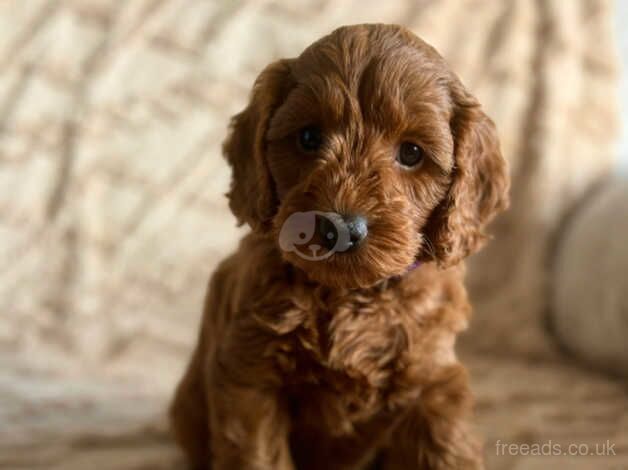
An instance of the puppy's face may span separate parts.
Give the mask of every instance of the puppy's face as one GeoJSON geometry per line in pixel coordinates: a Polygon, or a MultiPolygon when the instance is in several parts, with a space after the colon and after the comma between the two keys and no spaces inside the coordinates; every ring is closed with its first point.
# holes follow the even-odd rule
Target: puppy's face
{"type": "Polygon", "coordinates": [[[250,105],[234,119],[232,133],[224,148],[235,174],[229,197],[232,209],[241,220],[276,239],[285,259],[306,272],[314,280],[332,286],[365,287],[408,270],[418,260],[435,260],[444,266],[455,263],[478,247],[483,237],[482,228],[506,202],[507,178],[493,125],[432,48],[398,26],[366,25],[341,28],[311,46],[295,59],[283,60],[269,66],[257,80],[250,105]]]}

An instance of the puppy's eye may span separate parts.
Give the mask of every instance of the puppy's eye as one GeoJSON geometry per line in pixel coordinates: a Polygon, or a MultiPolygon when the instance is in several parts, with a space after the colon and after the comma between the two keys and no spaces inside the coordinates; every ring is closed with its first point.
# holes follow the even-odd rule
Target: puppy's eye
{"type": "Polygon", "coordinates": [[[414,167],[420,164],[424,159],[424,153],[423,149],[419,146],[413,143],[409,142],[403,142],[400,146],[399,151],[397,157],[398,162],[402,165],[406,167],[414,167]]]}
{"type": "Polygon", "coordinates": [[[317,150],[321,147],[322,143],[322,135],[320,129],[311,125],[300,130],[298,136],[299,146],[306,152],[312,152],[317,150]]]}

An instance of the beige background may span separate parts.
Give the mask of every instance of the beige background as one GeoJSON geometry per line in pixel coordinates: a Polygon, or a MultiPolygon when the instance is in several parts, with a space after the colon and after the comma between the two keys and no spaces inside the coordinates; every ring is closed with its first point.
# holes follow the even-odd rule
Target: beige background
{"type": "Polygon", "coordinates": [[[216,263],[232,249],[243,230],[236,228],[223,198],[230,177],[219,151],[229,116],[242,108],[255,75],[272,59],[297,54],[309,43],[341,24],[378,21],[404,23],[440,50],[497,122],[514,180],[512,210],[495,225],[496,242],[473,262],[470,281],[477,309],[472,331],[463,339],[462,354],[471,369],[478,401],[478,422],[486,437],[489,468],[628,468],[628,412],[625,385],[579,367],[556,349],[543,327],[552,239],[569,210],[611,166],[616,130],[616,65],[611,3],[601,0],[300,1],[80,0],[13,0],[0,3],[0,462],[0,468],[111,469],[177,468],[179,460],[165,432],[162,410],[189,353],[195,333],[205,283],[216,263]],[[615,443],[616,457],[539,458],[495,455],[495,440],[504,442],[615,443]]]}

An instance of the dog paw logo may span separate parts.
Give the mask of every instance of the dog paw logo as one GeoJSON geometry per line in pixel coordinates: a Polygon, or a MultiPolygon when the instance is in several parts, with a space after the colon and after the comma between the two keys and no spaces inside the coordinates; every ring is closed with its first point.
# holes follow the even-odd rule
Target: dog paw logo
{"type": "Polygon", "coordinates": [[[346,250],[350,243],[350,235],[346,225],[342,223],[342,218],[339,214],[332,212],[309,211],[305,212],[297,212],[290,215],[283,224],[279,236],[279,244],[281,249],[287,252],[293,252],[298,256],[307,260],[314,261],[327,259],[335,253],[346,250]]]}

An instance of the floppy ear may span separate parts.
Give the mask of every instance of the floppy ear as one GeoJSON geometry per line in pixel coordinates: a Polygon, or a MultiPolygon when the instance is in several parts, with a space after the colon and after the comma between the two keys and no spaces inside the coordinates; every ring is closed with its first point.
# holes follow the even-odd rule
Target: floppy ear
{"type": "Polygon", "coordinates": [[[450,123],[454,140],[454,150],[455,162],[453,172],[453,179],[447,196],[430,217],[424,234],[432,245],[434,258],[441,267],[447,267],[457,263],[480,248],[487,237],[483,230],[497,213],[508,206],[509,175],[506,162],[502,156],[494,123],[482,110],[477,100],[467,92],[456,77],[450,87],[455,112],[450,123]]]}
{"type": "Polygon", "coordinates": [[[278,108],[288,91],[291,80],[288,60],[279,60],[266,67],[255,81],[249,103],[245,109],[231,119],[229,135],[223,145],[223,154],[232,168],[232,181],[227,195],[230,207],[240,224],[248,223],[254,231],[268,230],[278,204],[273,181],[266,161],[265,152],[266,148],[265,137],[272,114],[278,108]]]}

